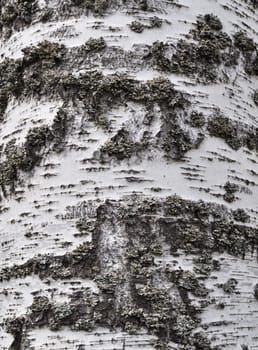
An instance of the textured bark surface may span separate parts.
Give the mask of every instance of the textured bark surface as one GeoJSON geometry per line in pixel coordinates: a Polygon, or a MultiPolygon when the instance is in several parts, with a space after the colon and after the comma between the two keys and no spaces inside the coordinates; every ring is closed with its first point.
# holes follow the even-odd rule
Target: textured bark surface
{"type": "Polygon", "coordinates": [[[258,2],[254,0],[64,0],[0,0],[0,312],[0,350],[74,350],[142,349],[185,350],[258,350],[258,231],[257,227],[258,169],[258,2]]]}

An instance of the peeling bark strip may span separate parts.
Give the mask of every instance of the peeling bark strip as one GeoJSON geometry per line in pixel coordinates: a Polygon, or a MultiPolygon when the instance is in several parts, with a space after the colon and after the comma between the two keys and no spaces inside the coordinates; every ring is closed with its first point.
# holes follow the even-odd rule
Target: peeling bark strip
{"type": "Polygon", "coordinates": [[[258,128],[257,115],[258,91],[257,0],[193,0],[188,4],[182,1],[142,0],[0,0],[0,330],[0,350],[122,349],[205,350],[255,350],[258,346],[257,330],[258,318],[257,206],[258,186],[258,128]]]}

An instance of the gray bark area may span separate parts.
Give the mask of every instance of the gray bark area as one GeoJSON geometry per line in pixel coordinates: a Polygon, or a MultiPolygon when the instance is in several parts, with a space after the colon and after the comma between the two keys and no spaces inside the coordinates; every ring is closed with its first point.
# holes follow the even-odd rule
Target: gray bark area
{"type": "Polygon", "coordinates": [[[0,0],[0,307],[0,350],[89,350],[155,350],[258,350],[258,268],[257,255],[258,143],[258,4],[256,0],[64,0],[0,0]]]}

